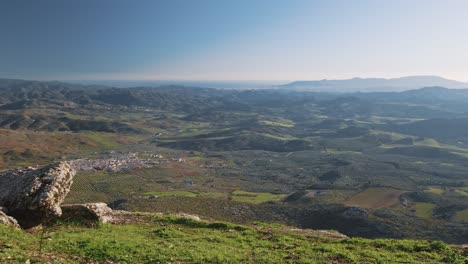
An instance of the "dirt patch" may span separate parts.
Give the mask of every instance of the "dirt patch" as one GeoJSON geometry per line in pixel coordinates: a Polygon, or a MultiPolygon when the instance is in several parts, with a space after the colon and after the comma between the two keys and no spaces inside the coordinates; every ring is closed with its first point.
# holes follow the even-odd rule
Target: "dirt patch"
{"type": "Polygon", "coordinates": [[[392,206],[399,203],[399,199],[400,195],[404,193],[404,191],[396,189],[390,188],[369,188],[353,196],[349,199],[344,202],[345,205],[351,206],[355,206],[363,208],[376,209],[392,206]]]}

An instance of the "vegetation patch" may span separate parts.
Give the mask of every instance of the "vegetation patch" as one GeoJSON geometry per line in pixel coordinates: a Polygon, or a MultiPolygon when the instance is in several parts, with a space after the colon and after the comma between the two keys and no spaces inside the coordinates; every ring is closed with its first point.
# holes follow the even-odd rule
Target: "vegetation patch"
{"type": "Polygon", "coordinates": [[[155,195],[159,198],[166,197],[178,196],[189,197],[197,197],[218,198],[227,198],[227,193],[217,192],[207,192],[189,191],[179,190],[175,190],[173,191],[164,191],[146,192],[145,195],[147,196],[151,196],[155,195]]]}
{"type": "Polygon", "coordinates": [[[265,121],[260,121],[261,124],[269,125],[270,126],[275,126],[291,128],[294,127],[295,123],[293,121],[289,120],[276,121],[271,121],[263,120],[265,121]]]}
{"type": "Polygon", "coordinates": [[[127,137],[125,136],[112,133],[96,132],[92,132],[90,133],[83,133],[83,136],[95,142],[100,146],[103,148],[107,148],[108,149],[117,147],[130,142],[138,140],[140,138],[131,137],[127,137]]]}
{"type": "Polygon", "coordinates": [[[334,155],[346,154],[357,155],[362,155],[362,152],[349,150],[340,150],[331,148],[327,148],[324,152],[323,150],[324,153],[334,155]]]}
{"type": "Polygon", "coordinates": [[[440,147],[440,145],[436,140],[429,138],[424,138],[423,140],[419,141],[415,141],[415,143],[414,144],[418,146],[436,147],[440,147]]]}
{"type": "Polygon", "coordinates": [[[256,203],[262,203],[274,201],[278,201],[286,197],[288,195],[284,194],[277,194],[262,192],[257,192],[237,191],[232,191],[231,196],[233,201],[241,202],[256,203]]]}
{"type": "Polygon", "coordinates": [[[431,203],[421,202],[416,202],[414,206],[414,207],[416,211],[416,216],[417,216],[424,219],[431,219],[432,217],[433,210],[435,206],[435,205],[431,203]]]}
{"type": "Polygon", "coordinates": [[[457,211],[453,219],[456,221],[464,222],[468,222],[468,209],[463,209],[465,210],[457,211]]]}
{"type": "Polygon", "coordinates": [[[439,187],[429,187],[426,191],[434,194],[441,195],[445,192],[445,190],[439,187]]]}
{"type": "Polygon", "coordinates": [[[468,187],[463,187],[465,188],[456,188],[455,191],[457,194],[464,196],[468,196],[468,187]]]}
{"type": "Polygon", "coordinates": [[[281,140],[287,141],[292,140],[298,139],[294,137],[293,136],[285,135],[276,135],[265,133],[257,133],[260,135],[271,138],[281,140]]]}

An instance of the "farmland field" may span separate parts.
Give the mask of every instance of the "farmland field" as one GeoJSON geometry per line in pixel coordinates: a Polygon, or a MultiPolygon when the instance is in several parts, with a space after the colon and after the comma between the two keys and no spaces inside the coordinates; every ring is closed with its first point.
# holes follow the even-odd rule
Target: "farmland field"
{"type": "Polygon", "coordinates": [[[399,203],[399,196],[405,192],[400,190],[389,188],[370,188],[359,193],[344,202],[346,205],[355,206],[366,208],[375,209],[383,208],[395,205],[399,203]]]}

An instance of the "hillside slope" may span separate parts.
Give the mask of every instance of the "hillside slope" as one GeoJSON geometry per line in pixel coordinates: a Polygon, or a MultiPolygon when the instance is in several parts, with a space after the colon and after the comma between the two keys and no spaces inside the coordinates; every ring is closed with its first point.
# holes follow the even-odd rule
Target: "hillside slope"
{"type": "Polygon", "coordinates": [[[61,224],[47,227],[44,233],[37,231],[29,233],[0,225],[0,261],[11,263],[28,263],[33,262],[56,263],[404,263],[464,263],[467,252],[457,248],[452,248],[441,242],[433,242],[425,241],[348,238],[331,231],[320,231],[296,229],[284,226],[259,224],[254,226],[235,225],[222,222],[208,222],[187,218],[144,214],[132,220],[139,219],[131,223],[116,225],[102,225],[95,228],[88,228],[75,224],[61,224]]]}

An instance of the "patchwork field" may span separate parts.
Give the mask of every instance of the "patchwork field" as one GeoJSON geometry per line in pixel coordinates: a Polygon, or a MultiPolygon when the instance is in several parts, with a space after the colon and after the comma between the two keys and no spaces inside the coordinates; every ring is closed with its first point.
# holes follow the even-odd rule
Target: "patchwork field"
{"type": "Polygon", "coordinates": [[[445,191],[445,190],[439,187],[430,187],[427,189],[428,190],[426,191],[431,193],[440,195],[444,193],[445,191]]]}
{"type": "Polygon", "coordinates": [[[398,204],[400,195],[404,193],[404,191],[399,190],[391,188],[370,188],[357,194],[344,202],[344,204],[351,206],[356,206],[364,208],[375,209],[383,208],[392,206],[398,204]]]}
{"type": "Polygon", "coordinates": [[[431,219],[432,217],[434,206],[435,208],[434,204],[430,203],[416,202],[418,203],[415,203],[414,207],[416,211],[416,216],[417,216],[424,219],[431,219]]]}
{"type": "Polygon", "coordinates": [[[466,210],[462,210],[455,213],[457,214],[455,214],[454,219],[455,221],[468,222],[468,209],[464,209],[466,210]]]}
{"type": "Polygon", "coordinates": [[[232,200],[240,202],[257,203],[261,203],[274,201],[278,201],[282,199],[287,196],[284,194],[260,193],[249,192],[243,191],[235,191],[230,194],[232,195],[231,196],[232,200]]]}

